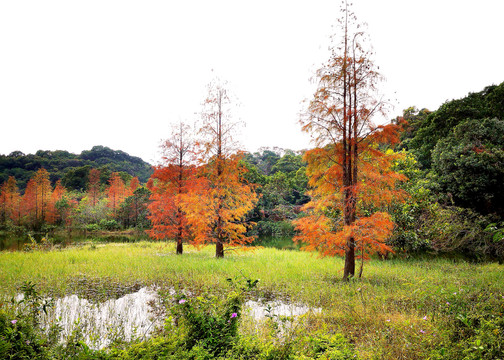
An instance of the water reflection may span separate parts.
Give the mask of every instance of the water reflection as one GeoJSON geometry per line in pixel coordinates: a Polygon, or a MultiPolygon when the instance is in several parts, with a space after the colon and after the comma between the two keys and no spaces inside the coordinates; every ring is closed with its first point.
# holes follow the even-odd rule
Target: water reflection
{"type": "MultiPolygon", "coordinates": [[[[43,320],[46,327],[57,322],[61,329],[61,341],[67,338],[75,331],[80,331],[87,345],[95,349],[101,349],[116,341],[128,341],[146,338],[159,327],[163,326],[164,315],[154,311],[160,308],[160,298],[155,290],[144,287],[137,292],[129,294],[117,299],[96,304],[80,298],[76,294],[55,300],[55,305],[43,320]]],[[[249,315],[252,320],[258,322],[267,318],[287,316],[293,318],[311,312],[321,312],[320,308],[314,309],[304,305],[289,304],[281,301],[264,302],[252,301],[246,301],[244,312],[249,315]]]]}
{"type": "MultiPolygon", "coordinates": [[[[75,231],[70,233],[71,232],[61,231],[63,232],[47,233],[32,233],[31,235],[39,244],[42,238],[48,238],[52,243],[58,247],[63,247],[88,241],[108,243],[132,243],[148,239],[147,235],[142,233],[127,234],[115,233],[103,233],[95,234],[88,232],[75,231]]],[[[0,232],[0,251],[19,251],[23,250],[25,244],[29,244],[31,241],[28,234],[22,234],[4,233],[0,232]]]]}
{"type": "Polygon", "coordinates": [[[130,341],[136,338],[148,337],[150,333],[162,324],[162,318],[156,317],[153,311],[153,305],[159,305],[159,298],[156,291],[144,287],[135,293],[129,294],[117,299],[96,304],[80,298],[76,294],[56,300],[54,307],[42,321],[47,326],[56,322],[62,328],[61,337],[62,341],[67,338],[75,331],[81,332],[87,345],[95,349],[102,349],[114,341],[130,341]]]}
{"type": "Polygon", "coordinates": [[[0,233],[0,251],[13,251],[22,250],[24,244],[30,242],[28,235],[21,236],[21,235],[10,234],[0,233]]]}

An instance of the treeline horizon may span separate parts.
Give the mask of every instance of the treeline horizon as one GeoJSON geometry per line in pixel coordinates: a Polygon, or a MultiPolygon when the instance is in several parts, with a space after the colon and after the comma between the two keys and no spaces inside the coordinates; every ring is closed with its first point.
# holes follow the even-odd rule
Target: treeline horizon
{"type": "MultiPolygon", "coordinates": [[[[477,93],[471,93],[464,98],[447,102],[434,111],[412,107],[404,110],[403,116],[393,121],[406,120],[398,143],[382,149],[402,154],[402,160],[396,161],[395,170],[410,179],[399,186],[412,197],[407,203],[391,205],[390,210],[395,224],[393,235],[386,241],[396,253],[457,253],[477,258],[503,259],[504,255],[504,210],[504,84],[489,86],[477,93]]],[[[31,207],[37,214],[35,220],[41,214],[51,214],[50,220],[36,221],[25,227],[30,229],[43,228],[42,224],[63,226],[68,220],[68,212],[73,206],[79,216],[78,226],[89,230],[137,227],[144,229],[152,227],[147,209],[152,190],[146,186],[154,169],[139,158],[101,146],[95,146],[91,150],[82,152],[79,159],[65,151],[39,151],[34,155],[25,155],[15,151],[8,156],[0,155],[0,177],[2,186],[0,196],[0,227],[8,230],[5,194],[18,192],[19,197],[25,196],[23,189],[42,167],[46,170],[45,194],[58,193],[60,198],[54,202],[50,211],[31,207]],[[117,206],[110,206],[109,192],[114,180],[119,192],[123,191],[117,206]],[[90,186],[99,190],[99,210],[89,208],[90,186]],[[138,176],[138,185],[131,187],[129,182],[138,176]],[[140,177],[134,172],[134,166],[138,166],[140,177]],[[134,165],[119,167],[130,162],[134,165]],[[23,164],[27,167],[12,167],[23,164]]],[[[274,147],[243,153],[239,163],[245,169],[242,181],[256,185],[257,201],[246,215],[246,221],[256,225],[246,231],[254,236],[293,236],[297,233],[292,222],[304,215],[300,208],[311,199],[306,193],[309,188],[304,152],[274,147]]],[[[23,226],[30,222],[14,222],[10,225],[23,226]]]]}
{"type": "Polygon", "coordinates": [[[141,182],[146,183],[152,173],[152,165],[146,162],[139,157],[132,156],[121,150],[114,150],[102,145],[95,145],[89,150],[83,150],[79,155],[63,150],[39,150],[32,154],[25,154],[20,151],[14,151],[7,155],[0,154],[0,183],[4,182],[11,176],[15,177],[21,190],[25,188],[28,181],[41,167],[49,171],[52,185],[56,184],[57,180],[61,180],[64,186],[73,190],[84,190],[90,168],[101,169],[104,183],[112,172],[121,172],[138,177],[141,182]]]}

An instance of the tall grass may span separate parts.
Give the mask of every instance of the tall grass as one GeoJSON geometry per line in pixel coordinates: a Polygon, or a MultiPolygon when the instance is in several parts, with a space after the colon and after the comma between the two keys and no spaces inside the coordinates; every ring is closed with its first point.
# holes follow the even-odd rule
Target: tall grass
{"type": "Polygon", "coordinates": [[[435,258],[402,260],[396,259],[386,261],[374,260],[365,264],[364,277],[345,283],[340,282],[343,261],[338,258],[320,258],[315,254],[297,251],[262,248],[246,252],[228,251],[223,259],[215,259],[213,246],[197,249],[186,245],[184,255],[175,255],[174,245],[169,243],[140,242],[129,244],[88,245],[52,251],[16,252],[0,252],[0,295],[11,296],[23,281],[28,280],[39,284],[41,291],[54,296],[60,296],[77,292],[92,297],[112,297],[142,285],[155,284],[162,287],[183,288],[195,292],[210,291],[218,294],[223,292],[227,285],[226,278],[244,277],[261,280],[254,297],[266,299],[280,299],[322,308],[322,313],[312,316],[303,323],[303,332],[320,331],[345,334],[354,343],[362,358],[411,359],[432,357],[443,358],[441,351],[455,347],[456,336],[466,337],[477,336],[482,319],[465,325],[457,318],[464,316],[472,319],[479,316],[470,309],[475,308],[485,316],[501,316],[504,311],[504,266],[496,264],[479,264],[435,258]]]}

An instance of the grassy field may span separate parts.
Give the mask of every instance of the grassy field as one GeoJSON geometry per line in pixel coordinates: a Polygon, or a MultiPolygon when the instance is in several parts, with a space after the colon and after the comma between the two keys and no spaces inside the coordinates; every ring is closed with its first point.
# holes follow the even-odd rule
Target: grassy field
{"type": "Polygon", "coordinates": [[[228,286],[226,279],[243,277],[260,280],[256,291],[249,296],[256,298],[275,299],[322,308],[322,312],[302,318],[291,335],[293,337],[314,333],[341,333],[353,344],[361,359],[405,359],[440,358],[497,359],[496,354],[504,354],[504,266],[496,264],[475,264],[438,258],[377,260],[365,263],[363,278],[341,283],[343,260],[336,258],[318,258],[316,254],[270,248],[262,248],[245,252],[229,251],[223,260],[214,258],[214,248],[209,246],[199,250],[186,246],[183,256],[176,256],[173,244],[165,243],[140,242],[129,244],[91,244],[59,250],[24,252],[0,252],[0,296],[12,296],[26,279],[36,283],[42,293],[55,297],[74,293],[97,300],[119,296],[145,285],[189,290],[195,294],[209,292],[220,294],[226,293],[228,286]]]}

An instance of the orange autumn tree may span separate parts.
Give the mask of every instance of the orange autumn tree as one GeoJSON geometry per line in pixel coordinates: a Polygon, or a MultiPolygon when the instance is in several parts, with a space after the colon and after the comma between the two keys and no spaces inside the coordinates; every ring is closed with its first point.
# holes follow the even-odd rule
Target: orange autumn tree
{"type": "Polygon", "coordinates": [[[119,209],[121,205],[130,194],[130,189],[125,184],[119,173],[113,172],[110,176],[109,181],[109,185],[106,191],[108,201],[107,205],[111,210],[112,217],[116,217],[119,209]]]}
{"type": "Polygon", "coordinates": [[[132,178],[129,183],[129,189],[128,193],[130,194],[129,196],[134,193],[136,189],[140,187],[140,183],[138,177],[136,177],[136,176],[132,178]]]}
{"type": "Polygon", "coordinates": [[[236,125],[231,116],[233,105],[228,91],[222,83],[214,81],[208,85],[208,96],[204,102],[202,114],[202,125],[199,132],[202,137],[203,157],[204,162],[199,169],[200,180],[197,184],[197,189],[187,194],[184,206],[188,221],[193,231],[195,244],[201,244],[211,242],[216,243],[216,257],[220,258],[224,257],[224,246],[240,246],[251,242],[253,238],[246,235],[247,227],[246,216],[255,205],[258,199],[253,185],[246,182],[243,177],[246,171],[245,167],[240,164],[242,153],[236,150],[237,146],[233,138],[236,125]]]}
{"type": "Polygon", "coordinates": [[[20,204],[21,215],[25,223],[33,228],[38,229],[42,224],[47,223],[50,200],[52,195],[52,189],[49,174],[44,168],[40,168],[29,180],[20,204]]]}
{"type": "Polygon", "coordinates": [[[155,167],[154,172],[147,185],[151,192],[150,201],[148,208],[150,213],[149,217],[153,228],[147,231],[150,237],[158,240],[165,239],[174,239],[176,243],[176,254],[183,254],[183,241],[190,238],[190,230],[183,206],[186,195],[192,191],[195,184],[195,145],[191,135],[190,127],[181,122],[173,128],[171,137],[162,144],[163,155],[163,163],[155,167]]]}
{"type": "Polygon", "coordinates": [[[58,203],[62,200],[65,195],[67,191],[62,185],[60,180],[58,180],[53,191],[52,192],[51,197],[49,201],[46,219],[49,224],[56,224],[62,217],[60,212],[58,208],[58,203]]]}
{"type": "Polygon", "coordinates": [[[303,131],[310,133],[317,147],[307,152],[304,158],[307,163],[311,201],[303,207],[308,216],[296,220],[295,224],[299,235],[294,239],[307,244],[306,250],[318,250],[322,256],[344,255],[345,259],[343,275],[344,281],[355,275],[356,250],[362,260],[375,251],[392,251],[384,242],[392,233],[394,225],[389,214],[382,210],[394,199],[403,199],[403,193],[395,189],[396,182],[405,180],[404,176],[395,173],[391,167],[396,155],[382,151],[383,145],[397,141],[399,127],[393,124],[377,126],[372,121],[373,115],[384,114],[385,104],[378,95],[377,86],[382,79],[371,59],[372,53],[366,49],[368,38],[345,2],[342,9],[339,23],[341,37],[333,48],[331,58],[317,72],[318,87],[308,106],[307,114],[301,120],[303,131]]]}
{"type": "Polygon", "coordinates": [[[0,186],[0,224],[6,224],[6,222],[10,220],[16,225],[20,225],[20,201],[21,197],[17,185],[15,178],[11,176],[0,186]]]}

